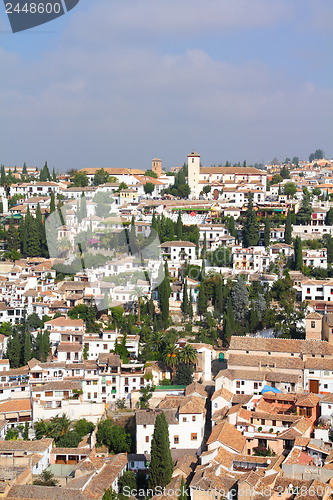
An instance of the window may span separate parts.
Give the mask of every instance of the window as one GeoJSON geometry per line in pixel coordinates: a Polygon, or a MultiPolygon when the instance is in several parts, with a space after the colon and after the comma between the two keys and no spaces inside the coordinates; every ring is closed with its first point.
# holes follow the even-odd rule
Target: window
{"type": "Polygon", "coordinates": [[[179,444],[179,436],[174,436],[174,444],[179,444]]]}
{"type": "Polygon", "coordinates": [[[311,328],[315,328],[315,321],[311,321],[311,328]]]}
{"type": "Polygon", "coordinates": [[[94,399],[97,399],[97,392],[94,392],[94,399]]]}
{"type": "Polygon", "coordinates": [[[149,436],[146,436],[145,438],[145,442],[149,442],[149,436]]]}
{"type": "Polygon", "coordinates": [[[106,350],[107,350],[107,344],[103,344],[103,349],[106,350]]]}
{"type": "Polygon", "coordinates": [[[91,399],[91,393],[87,393],[87,399],[91,399]]]}
{"type": "Polygon", "coordinates": [[[197,440],[197,433],[191,433],[191,441],[197,440]]]}
{"type": "Polygon", "coordinates": [[[256,382],[254,382],[254,389],[258,389],[258,383],[256,382]]]}
{"type": "Polygon", "coordinates": [[[187,422],[187,417],[183,417],[183,422],[187,422]]]}
{"type": "Polygon", "coordinates": [[[194,414],[192,417],[192,421],[196,421],[196,417],[194,414]]]}

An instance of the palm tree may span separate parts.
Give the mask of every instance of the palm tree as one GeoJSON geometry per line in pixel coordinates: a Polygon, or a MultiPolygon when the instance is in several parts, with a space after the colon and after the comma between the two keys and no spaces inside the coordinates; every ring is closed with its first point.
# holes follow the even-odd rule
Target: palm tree
{"type": "Polygon", "coordinates": [[[138,286],[136,286],[134,290],[135,297],[137,297],[138,311],[138,324],[140,321],[141,303],[140,300],[141,297],[144,293],[143,288],[138,286]]]}
{"type": "Polygon", "coordinates": [[[176,368],[179,364],[180,359],[179,355],[179,351],[177,347],[173,344],[169,344],[166,348],[164,352],[163,351],[162,360],[164,361],[165,365],[172,369],[173,377],[175,372],[176,368]]]}
{"type": "Polygon", "coordinates": [[[154,332],[152,338],[152,348],[158,352],[159,352],[163,343],[164,339],[164,338],[161,332],[154,332]]]}
{"type": "Polygon", "coordinates": [[[180,354],[180,358],[184,363],[188,365],[193,364],[196,362],[197,358],[197,353],[193,346],[191,344],[187,344],[181,349],[180,354]]]}
{"type": "Polygon", "coordinates": [[[57,248],[60,252],[60,254],[62,254],[66,255],[72,248],[72,246],[70,242],[67,238],[64,237],[57,241],[57,248]]]}

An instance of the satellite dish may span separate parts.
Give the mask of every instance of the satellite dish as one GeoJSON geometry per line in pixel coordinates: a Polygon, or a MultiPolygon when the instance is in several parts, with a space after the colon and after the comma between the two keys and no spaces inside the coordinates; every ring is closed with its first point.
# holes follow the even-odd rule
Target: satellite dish
{"type": "Polygon", "coordinates": [[[271,463],[271,459],[268,459],[267,462],[267,464],[270,464],[271,463]]]}

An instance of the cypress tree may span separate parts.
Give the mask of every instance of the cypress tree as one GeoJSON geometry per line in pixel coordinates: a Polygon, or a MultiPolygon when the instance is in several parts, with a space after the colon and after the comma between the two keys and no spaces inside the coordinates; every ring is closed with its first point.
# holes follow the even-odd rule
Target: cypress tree
{"type": "Polygon", "coordinates": [[[233,216],[232,215],[229,219],[228,224],[228,230],[230,235],[235,237],[236,239],[237,235],[237,231],[235,225],[235,220],[233,216]]]}
{"type": "Polygon", "coordinates": [[[216,295],[215,304],[215,309],[220,313],[218,314],[222,314],[223,310],[223,280],[220,273],[217,285],[216,295]]]}
{"type": "Polygon", "coordinates": [[[31,336],[29,331],[26,331],[25,333],[24,346],[23,356],[24,360],[24,365],[25,365],[31,360],[32,356],[32,349],[31,336]]]}
{"type": "Polygon", "coordinates": [[[255,212],[253,208],[253,196],[250,192],[249,197],[248,206],[245,220],[243,228],[243,244],[245,248],[257,245],[259,241],[259,224],[255,212]]]}
{"type": "Polygon", "coordinates": [[[168,485],[171,479],[173,470],[173,461],[171,455],[168,425],[164,412],[163,412],[156,416],[153,436],[151,446],[151,459],[149,467],[149,487],[154,489],[158,486],[164,487],[168,485]]]}
{"type": "Polygon", "coordinates": [[[166,323],[169,317],[169,299],[171,291],[171,289],[169,279],[169,273],[168,268],[167,261],[165,261],[164,278],[162,282],[159,287],[159,304],[161,312],[162,322],[166,323]]]}
{"type": "Polygon", "coordinates": [[[180,492],[177,500],[187,500],[186,487],[183,475],[182,477],[180,487],[180,492]]]}
{"type": "Polygon", "coordinates": [[[330,207],[329,211],[327,212],[326,219],[326,225],[330,225],[329,226],[333,225],[333,207],[330,207]]]}
{"type": "Polygon", "coordinates": [[[179,209],[178,217],[176,225],[176,230],[177,240],[181,241],[182,239],[182,223],[181,212],[179,209]]]}
{"type": "Polygon", "coordinates": [[[230,338],[233,333],[233,328],[232,328],[230,319],[227,312],[224,314],[223,321],[223,335],[224,339],[226,339],[230,338]]]}
{"type": "Polygon", "coordinates": [[[153,212],[151,227],[151,229],[156,231],[157,233],[158,231],[158,226],[155,213],[155,209],[153,212]]]}
{"type": "Polygon", "coordinates": [[[57,178],[56,175],[55,170],[53,167],[52,178],[53,182],[57,182],[57,178]]]}
{"type": "Polygon", "coordinates": [[[26,162],[24,162],[22,170],[22,174],[25,175],[27,175],[27,169],[26,162]]]}
{"type": "Polygon", "coordinates": [[[207,244],[206,231],[204,234],[203,246],[201,256],[202,259],[205,259],[206,257],[207,248],[207,244]]]}
{"type": "Polygon", "coordinates": [[[191,291],[189,297],[188,312],[189,318],[192,319],[193,317],[193,309],[192,296],[191,291]]]}
{"type": "Polygon", "coordinates": [[[19,367],[20,363],[21,347],[19,336],[16,328],[8,340],[7,349],[7,354],[10,364],[11,368],[15,368],[19,367]]]}
{"type": "Polygon", "coordinates": [[[205,259],[203,258],[202,260],[201,275],[200,281],[203,281],[205,277],[205,259]]]}
{"type": "Polygon", "coordinates": [[[17,230],[15,226],[14,225],[14,221],[11,217],[10,221],[9,226],[7,233],[7,241],[9,253],[13,250],[17,251],[20,246],[19,235],[17,230]]]}
{"type": "Polygon", "coordinates": [[[3,203],[4,202],[0,201],[0,213],[3,214],[3,203]]]}
{"type": "Polygon", "coordinates": [[[23,438],[25,441],[29,440],[29,425],[27,421],[26,420],[24,427],[23,438]]]}
{"type": "Polygon", "coordinates": [[[270,231],[271,227],[270,223],[270,219],[268,215],[267,214],[265,220],[264,237],[264,243],[265,247],[268,247],[270,244],[270,231]]]}
{"type": "Polygon", "coordinates": [[[303,266],[302,249],[302,242],[300,237],[298,236],[297,235],[294,245],[294,264],[295,270],[302,270],[303,266]]]}
{"type": "Polygon", "coordinates": [[[87,210],[86,199],[83,191],[81,199],[81,220],[87,217],[87,210]]]}
{"type": "Polygon", "coordinates": [[[186,317],[188,313],[188,301],[187,284],[187,279],[185,279],[183,290],[183,300],[181,305],[181,309],[183,313],[184,316],[186,317]]]}
{"type": "Polygon", "coordinates": [[[204,282],[201,282],[199,289],[198,300],[198,312],[200,316],[201,316],[206,313],[207,309],[207,298],[205,290],[205,286],[204,282]]]}
{"type": "Polygon", "coordinates": [[[52,214],[55,210],[56,209],[55,202],[55,195],[53,191],[51,191],[50,202],[50,214],[52,214]]]}
{"type": "Polygon", "coordinates": [[[37,227],[36,222],[33,218],[30,223],[27,238],[27,254],[31,257],[35,257],[40,256],[41,252],[41,249],[39,236],[37,227]]]}
{"type": "Polygon", "coordinates": [[[80,200],[78,198],[77,200],[76,215],[78,223],[81,223],[82,219],[81,212],[80,200]]]}
{"type": "Polygon", "coordinates": [[[227,309],[227,313],[229,320],[231,329],[234,330],[235,326],[234,312],[233,311],[232,302],[231,298],[229,298],[228,303],[227,309]]]}
{"type": "Polygon", "coordinates": [[[25,256],[27,253],[27,225],[25,219],[22,217],[20,224],[19,230],[20,240],[21,251],[25,256]]]}
{"type": "Polygon", "coordinates": [[[291,212],[289,209],[288,212],[285,224],[285,243],[289,245],[292,243],[292,233],[291,216],[291,212]]]}

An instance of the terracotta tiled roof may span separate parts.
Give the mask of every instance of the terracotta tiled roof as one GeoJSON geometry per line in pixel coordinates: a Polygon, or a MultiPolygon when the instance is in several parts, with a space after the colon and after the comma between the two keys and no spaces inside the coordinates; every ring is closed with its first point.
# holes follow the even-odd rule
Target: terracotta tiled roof
{"type": "Polygon", "coordinates": [[[0,442],[0,452],[17,451],[35,452],[39,453],[43,452],[52,444],[53,440],[48,438],[43,438],[43,439],[32,441],[7,441],[5,440],[0,442]]]}
{"type": "Polygon", "coordinates": [[[297,369],[302,370],[304,367],[304,362],[301,358],[297,357],[268,356],[261,355],[239,354],[229,354],[228,361],[228,368],[233,369],[233,365],[249,366],[265,368],[265,367],[270,368],[297,369]]]}
{"type": "MultiPolygon", "coordinates": [[[[11,400],[0,403],[0,414],[2,413],[19,412],[27,411],[31,411],[31,403],[30,399],[15,399],[11,400]]],[[[1,447],[1,443],[0,441],[0,445],[1,447]]]]}
{"type": "Polygon", "coordinates": [[[225,388],[221,388],[213,393],[212,397],[212,401],[220,397],[230,402],[234,396],[233,393],[229,391],[225,388]]]}
{"type": "Polygon", "coordinates": [[[172,424],[178,424],[179,422],[176,416],[177,412],[177,408],[173,408],[169,409],[159,409],[151,410],[153,409],[145,410],[136,410],[136,421],[137,425],[154,425],[157,415],[163,412],[169,425],[172,424]]]}
{"type": "Polygon", "coordinates": [[[285,339],[277,338],[279,339],[273,339],[249,337],[232,336],[230,340],[229,350],[241,350],[275,352],[297,353],[308,354],[320,354],[333,355],[333,345],[328,344],[328,342],[307,340],[285,339]]]}
{"type": "Polygon", "coordinates": [[[208,445],[217,441],[240,453],[242,452],[246,439],[241,432],[237,430],[234,426],[230,424],[226,421],[215,426],[207,442],[208,445]]]}

